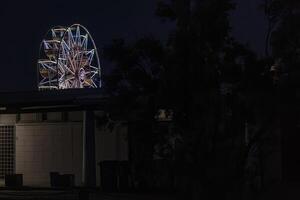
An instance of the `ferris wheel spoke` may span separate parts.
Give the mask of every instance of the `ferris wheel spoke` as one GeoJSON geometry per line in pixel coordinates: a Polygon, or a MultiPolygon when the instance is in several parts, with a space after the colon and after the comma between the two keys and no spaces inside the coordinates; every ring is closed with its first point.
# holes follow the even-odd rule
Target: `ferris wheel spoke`
{"type": "Polygon", "coordinates": [[[60,82],[63,78],[64,79],[65,76],[66,75],[60,72],[58,72],[59,78],[58,76],[60,82]]]}
{"type": "Polygon", "coordinates": [[[68,78],[64,81],[71,81],[75,79],[75,77],[70,77],[72,78],[68,78]]]}
{"type": "Polygon", "coordinates": [[[39,83],[42,84],[45,82],[46,82],[47,78],[43,78],[41,82],[39,83]]]}
{"type": "Polygon", "coordinates": [[[98,68],[91,65],[90,64],[90,68],[91,68],[97,71],[97,73],[99,69],[98,68]]]}
{"type": "Polygon", "coordinates": [[[51,28],[52,38],[57,38],[57,36],[53,28],[52,30],[51,28]]]}
{"type": "Polygon", "coordinates": [[[53,67],[49,66],[46,67],[46,68],[51,70],[55,72],[56,71],[53,67]]]}
{"type": "Polygon", "coordinates": [[[93,87],[97,87],[97,86],[93,80],[94,79],[89,79],[89,80],[84,82],[88,83],[89,86],[93,87]]]}
{"type": "Polygon", "coordinates": [[[43,62],[39,63],[42,67],[42,69],[47,70],[54,71],[55,72],[56,71],[54,67],[55,66],[52,66],[46,63],[47,62],[42,63],[43,62]]]}
{"type": "Polygon", "coordinates": [[[94,49],[91,50],[87,53],[89,65],[91,65],[94,55],[94,49]]]}
{"type": "Polygon", "coordinates": [[[84,84],[91,86],[91,83],[89,81],[85,80],[84,79],[84,84]]]}
{"type": "Polygon", "coordinates": [[[60,88],[63,89],[67,88],[67,83],[64,81],[60,83],[60,88]]]}
{"type": "Polygon", "coordinates": [[[77,69],[78,70],[79,69],[81,65],[81,59],[82,61],[80,52],[76,52],[73,59],[73,63],[75,70],[77,69]]]}
{"type": "Polygon", "coordinates": [[[70,73],[73,75],[75,75],[74,71],[73,71],[69,68],[67,64],[62,64],[58,66],[61,71],[65,74],[69,72],[70,73]]]}
{"type": "Polygon", "coordinates": [[[60,81],[62,79],[64,79],[65,75],[66,74],[59,71],[58,73],[60,81]]]}
{"type": "Polygon", "coordinates": [[[82,84],[81,83],[79,80],[76,80],[76,88],[82,88],[82,84]]]}
{"type": "Polygon", "coordinates": [[[93,78],[94,78],[94,76],[98,73],[92,73],[94,74],[90,77],[93,78]]]}
{"type": "Polygon", "coordinates": [[[81,47],[82,45],[83,50],[87,50],[88,38],[88,34],[84,35],[82,35],[83,39],[82,40],[81,47]]]}
{"type": "Polygon", "coordinates": [[[68,66],[65,66],[65,69],[68,69],[66,70],[72,74],[72,75],[76,75],[75,74],[68,66]]]}
{"type": "Polygon", "coordinates": [[[65,74],[64,66],[63,68],[60,64],[58,67],[58,72],[61,74],[65,74]]]}
{"type": "Polygon", "coordinates": [[[80,53],[80,61],[78,62],[79,66],[77,67],[81,68],[85,65],[84,61],[85,63],[83,56],[83,55],[84,54],[80,53]]]}
{"type": "Polygon", "coordinates": [[[40,83],[40,85],[43,85],[56,82],[58,81],[55,79],[51,80],[48,80],[44,82],[40,83]]]}
{"type": "Polygon", "coordinates": [[[69,84],[71,84],[70,87],[73,88],[76,86],[76,80],[74,80],[69,84]]]}
{"type": "Polygon", "coordinates": [[[81,27],[77,26],[76,31],[75,42],[76,44],[81,46],[81,41],[80,28],[81,27]]]}
{"type": "Polygon", "coordinates": [[[74,45],[74,39],[73,34],[71,28],[69,28],[67,32],[68,32],[68,45],[71,49],[72,45],[74,45]]]}
{"type": "Polygon", "coordinates": [[[58,71],[59,79],[59,81],[63,80],[66,76],[66,74],[64,72],[58,71]]]}
{"type": "Polygon", "coordinates": [[[70,82],[66,82],[65,85],[66,88],[70,88],[70,82]]]}
{"type": "Polygon", "coordinates": [[[70,50],[70,46],[64,41],[66,40],[62,40],[61,44],[62,46],[63,55],[65,55],[66,57],[66,55],[70,50]]]}
{"type": "Polygon", "coordinates": [[[71,85],[67,82],[64,82],[63,87],[63,89],[69,88],[70,86],[71,85]]]}
{"type": "Polygon", "coordinates": [[[86,74],[97,74],[99,72],[97,71],[90,71],[86,72],[86,74]]]}
{"type": "Polygon", "coordinates": [[[45,40],[43,42],[45,50],[46,49],[50,49],[51,47],[49,43],[45,40]]]}
{"type": "Polygon", "coordinates": [[[72,74],[76,75],[74,74],[76,73],[74,73],[76,69],[73,63],[73,59],[69,57],[68,58],[68,62],[71,66],[73,70],[73,71],[67,66],[69,65],[64,66],[70,71],[72,71],[72,74]]]}
{"type": "Polygon", "coordinates": [[[90,78],[93,79],[95,75],[97,75],[98,72],[96,71],[90,71],[86,72],[86,75],[90,75],[90,78]]]}
{"type": "Polygon", "coordinates": [[[63,42],[66,46],[64,46],[62,48],[62,56],[65,60],[68,56],[69,54],[69,46],[68,48],[67,45],[65,42],[63,42]]]}

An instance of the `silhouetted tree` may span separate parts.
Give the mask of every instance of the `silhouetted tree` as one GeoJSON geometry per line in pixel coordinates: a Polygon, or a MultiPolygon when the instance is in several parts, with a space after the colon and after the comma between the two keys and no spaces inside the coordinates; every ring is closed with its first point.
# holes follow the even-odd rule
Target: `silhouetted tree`
{"type": "Polygon", "coordinates": [[[161,75],[163,71],[163,64],[165,57],[165,51],[163,46],[160,41],[150,37],[145,37],[129,44],[122,39],[114,40],[112,44],[105,49],[105,57],[112,62],[113,67],[106,79],[106,84],[109,92],[118,99],[116,110],[118,115],[123,115],[129,122],[129,144],[130,160],[132,168],[133,182],[137,183],[136,187],[140,189],[151,189],[150,181],[153,177],[152,171],[153,147],[159,135],[153,133],[153,127],[155,124],[155,115],[158,109],[156,102],[160,97],[161,75]]]}
{"type": "Polygon", "coordinates": [[[207,1],[175,0],[168,3],[163,1],[158,4],[158,14],[171,20],[176,20],[177,28],[170,36],[168,57],[164,73],[168,91],[166,99],[175,111],[176,130],[182,134],[184,143],[178,152],[179,160],[178,165],[190,166],[190,168],[183,167],[179,170],[185,170],[189,173],[183,173],[182,178],[187,177],[189,183],[185,187],[190,189],[184,193],[194,197],[199,195],[203,198],[214,198],[229,195],[233,191],[234,184],[241,185],[237,177],[243,177],[243,165],[242,160],[244,156],[242,152],[243,144],[243,124],[241,100],[239,93],[246,83],[244,74],[247,66],[251,67],[246,62],[251,61],[256,64],[256,59],[251,52],[234,40],[230,35],[230,26],[228,18],[229,11],[234,8],[234,4],[229,0],[215,1],[207,1]],[[232,145],[230,149],[222,148],[222,145],[231,140],[238,142],[237,146],[232,145]],[[216,195],[215,190],[221,191],[216,195]],[[225,157],[224,152],[228,153],[225,157]]]}
{"type": "MultiPolygon", "coordinates": [[[[229,12],[234,8],[234,4],[229,0],[172,0],[158,2],[157,14],[162,18],[176,22],[176,29],[170,33],[167,45],[163,46],[159,41],[152,38],[144,38],[131,44],[126,44],[124,40],[115,40],[112,45],[105,50],[106,57],[113,62],[114,68],[108,78],[107,85],[114,94],[122,95],[120,104],[127,108],[127,112],[139,109],[144,110],[140,118],[151,123],[158,108],[170,108],[174,111],[173,128],[174,133],[182,136],[182,142],[177,144],[175,158],[176,162],[175,169],[177,176],[177,183],[183,191],[184,198],[191,199],[212,199],[216,198],[241,199],[237,189],[241,189],[244,165],[244,134],[243,97],[245,88],[249,88],[257,83],[252,79],[252,75],[258,79],[257,72],[253,67],[258,63],[255,55],[232,38],[230,34],[229,12]]],[[[151,138],[151,131],[146,131],[143,138],[151,138]]]]}
{"type": "MultiPolygon", "coordinates": [[[[265,51],[266,57],[270,57],[269,53],[270,43],[271,41],[272,50],[274,50],[274,45],[272,45],[274,41],[279,40],[277,39],[272,40],[272,36],[274,31],[278,33],[278,29],[288,26],[286,23],[291,21],[290,25],[294,29],[297,27],[296,24],[291,24],[292,23],[294,23],[293,17],[297,16],[299,12],[300,5],[299,1],[295,0],[263,0],[262,5],[264,12],[267,17],[268,23],[268,27],[266,37],[265,51]]],[[[279,55],[275,52],[272,52],[276,54],[273,56],[279,55]]],[[[289,42],[286,43],[289,44],[289,42]]]]}

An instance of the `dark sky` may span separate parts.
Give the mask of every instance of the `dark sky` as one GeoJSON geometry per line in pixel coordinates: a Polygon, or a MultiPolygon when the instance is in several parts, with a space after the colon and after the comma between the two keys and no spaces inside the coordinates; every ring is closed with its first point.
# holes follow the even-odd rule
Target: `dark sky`
{"type": "Polygon", "coordinates": [[[263,0],[235,0],[237,4],[236,10],[232,13],[231,17],[231,21],[233,30],[233,36],[241,42],[248,44],[250,48],[256,52],[260,55],[263,55],[264,53],[265,38],[266,32],[267,22],[263,12],[259,6],[263,0]]]}
{"type": "MultiPolygon", "coordinates": [[[[0,91],[20,91],[36,89],[36,66],[39,44],[47,30],[51,27],[57,25],[70,25],[74,23],[79,23],[87,27],[94,38],[98,49],[110,43],[111,39],[121,37],[132,40],[141,36],[151,34],[164,40],[167,38],[168,32],[173,26],[167,23],[163,23],[159,18],[155,17],[155,0],[105,0],[91,1],[87,0],[75,1],[68,0],[58,1],[48,1],[44,0],[40,1],[27,0],[25,1],[11,1],[2,4],[0,11],[1,37],[2,50],[0,50],[1,67],[0,91]]],[[[260,0],[240,0],[236,11],[232,13],[233,34],[242,42],[248,42],[252,48],[258,52],[262,52],[262,45],[265,25],[263,19],[263,15],[257,11],[257,2],[260,0]]],[[[102,66],[104,71],[106,66],[102,66]]]]}

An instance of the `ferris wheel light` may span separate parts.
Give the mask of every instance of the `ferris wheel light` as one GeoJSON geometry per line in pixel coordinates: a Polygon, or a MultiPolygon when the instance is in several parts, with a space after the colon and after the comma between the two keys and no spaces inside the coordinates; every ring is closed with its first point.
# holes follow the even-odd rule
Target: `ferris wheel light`
{"type": "Polygon", "coordinates": [[[37,63],[38,71],[38,89],[59,89],[82,88],[101,88],[101,72],[100,63],[96,46],[91,36],[86,28],[79,24],[74,24],[69,27],[55,27],[49,30],[46,36],[42,41],[40,49],[40,57],[37,63]]]}

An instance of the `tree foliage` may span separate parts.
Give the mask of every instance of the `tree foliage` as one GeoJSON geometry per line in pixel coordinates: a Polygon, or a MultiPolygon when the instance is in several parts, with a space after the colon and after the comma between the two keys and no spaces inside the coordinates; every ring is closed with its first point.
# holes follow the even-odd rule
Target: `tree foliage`
{"type": "Polygon", "coordinates": [[[114,40],[111,46],[107,47],[105,50],[105,54],[107,59],[113,61],[113,68],[106,80],[107,80],[107,84],[110,88],[110,91],[117,93],[128,93],[136,95],[144,94],[156,91],[157,82],[159,78],[161,71],[161,67],[164,57],[164,51],[163,47],[159,41],[151,37],[143,38],[139,40],[133,44],[126,44],[124,40],[120,39],[114,40]]]}
{"type": "MultiPolygon", "coordinates": [[[[221,186],[231,191],[237,183],[233,183],[234,178],[242,173],[242,146],[243,130],[242,91],[246,88],[250,88],[258,82],[261,65],[257,66],[258,62],[254,53],[236,41],[231,35],[231,28],[229,20],[229,12],[236,7],[230,0],[159,0],[156,13],[162,18],[176,22],[176,29],[170,33],[167,45],[163,45],[160,41],[153,38],[145,37],[129,45],[123,40],[115,40],[105,51],[106,57],[113,62],[114,68],[107,79],[107,84],[115,94],[129,95],[131,99],[131,105],[146,97],[147,101],[138,105],[148,111],[147,116],[143,114],[145,120],[153,119],[155,111],[159,108],[171,109],[174,113],[173,128],[173,133],[181,135],[182,141],[176,151],[175,160],[179,161],[176,165],[180,174],[189,177],[193,187],[205,188],[209,191],[214,188],[208,186],[209,181],[214,187],[214,181],[223,181],[224,177],[220,176],[216,178],[214,173],[224,174],[232,183],[221,186]],[[221,146],[229,141],[235,141],[231,148],[221,146]],[[222,173],[211,169],[225,170],[222,173]]],[[[152,138],[151,131],[145,131],[145,138],[152,138]]],[[[191,194],[200,193],[193,188],[191,194]]]]}
{"type": "MultiPolygon", "coordinates": [[[[270,42],[272,47],[272,53],[278,57],[281,52],[278,52],[281,47],[279,47],[281,42],[282,42],[280,38],[284,37],[284,38],[288,39],[288,34],[291,34],[291,37],[294,37],[291,32],[290,28],[294,29],[293,32],[295,32],[295,27],[297,27],[295,23],[298,15],[299,18],[299,13],[300,5],[299,1],[295,0],[263,0],[261,6],[263,9],[268,21],[268,26],[265,46],[266,56],[270,56],[269,54],[270,42]],[[284,33],[284,35],[282,35],[286,28],[288,33],[284,33]]],[[[290,46],[289,42],[286,43],[290,46]]],[[[287,45],[282,45],[285,46],[287,45]]]]}

